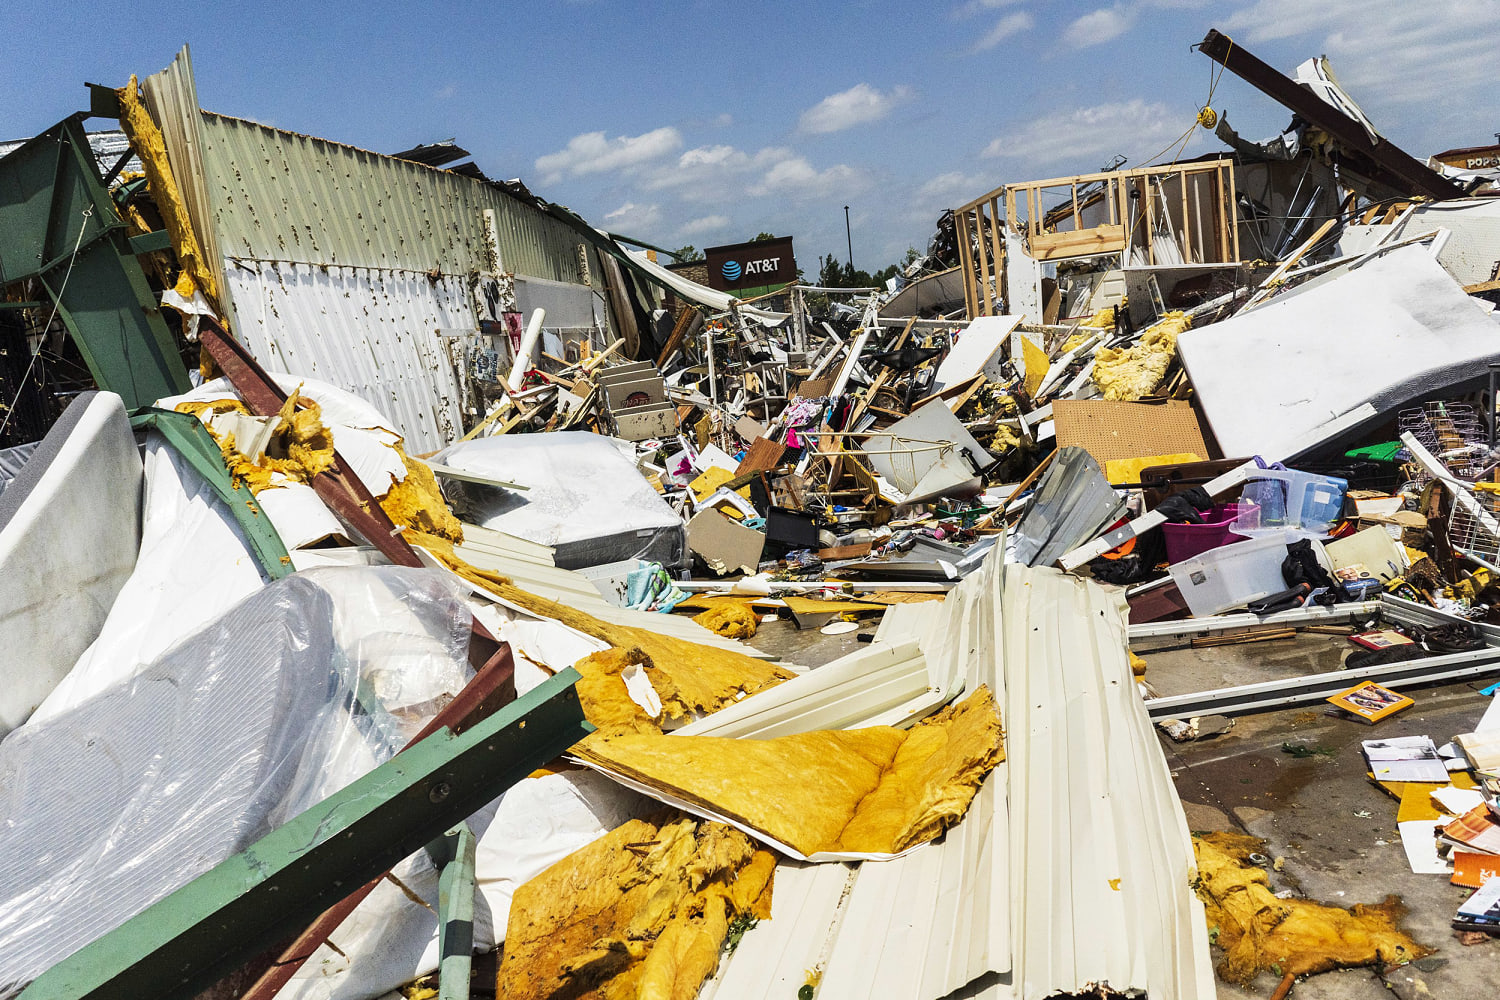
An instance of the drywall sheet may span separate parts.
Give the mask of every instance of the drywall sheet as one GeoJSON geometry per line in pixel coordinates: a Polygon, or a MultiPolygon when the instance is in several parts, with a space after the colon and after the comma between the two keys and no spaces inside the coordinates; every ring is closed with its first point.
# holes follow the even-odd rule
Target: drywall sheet
{"type": "Polygon", "coordinates": [[[1196,413],[1188,402],[1173,401],[1157,404],[1100,400],[1057,400],[1052,404],[1057,447],[1078,446],[1086,450],[1102,468],[1108,461],[1163,455],[1191,453],[1208,459],[1209,453],[1196,413]]]}
{"type": "Polygon", "coordinates": [[[1006,339],[1023,320],[1024,316],[988,316],[975,319],[956,336],[956,342],[938,367],[932,392],[938,392],[982,372],[993,381],[999,381],[1001,360],[1000,351],[1006,339]]]}
{"type": "Polygon", "coordinates": [[[1183,332],[1177,346],[1201,407],[1225,455],[1280,455],[1319,442],[1306,440],[1316,428],[1367,403],[1381,415],[1425,394],[1437,392],[1484,373],[1486,362],[1500,360],[1500,328],[1491,312],[1465,293],[1424,247],[1412,246],[1395,250],[1335,279],[1200,330],[1183,332]]]}

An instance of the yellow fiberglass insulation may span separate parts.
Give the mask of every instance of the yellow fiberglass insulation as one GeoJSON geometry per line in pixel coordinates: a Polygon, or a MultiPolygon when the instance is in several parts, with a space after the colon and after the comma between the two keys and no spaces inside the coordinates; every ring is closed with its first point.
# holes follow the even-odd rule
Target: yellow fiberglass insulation
{"type": "Polygon", "coordinates": [[[299,393],[293,392],[275,418],[276,424],[264,455],[255,461],[240,451],[232,433],[217,433],[207,420],[211,415],[227,412],[249,413],[242,402],[230,399],[205,402],[182,402],[175,409],[200,417],[219,445],[227,467],[236,482],[245,483],[254,494],[277,485],[272,479],[278,473],[295,482],[306,483],[334,465],[334,447],[332,435],[322,421],[319,405],[308,399],[303,409],[298,409],[299,393]]]}
{"type": "Polygon", "coordinates": [[[775,857],[729,826],[665,811],[647,820],[632,820],[550,867],[515,891],[507,926],[504,952],[497,976],[497,995],[518,1000],[692,1000],[715,970],[732,924],[770,918],[775,857]]]}
{"type": "Polygon", "coordinates": [[[734,639],[748,639],[755,635],[757,628],[757,616],[748,602],[722,602],[694,617],[693,621],[719,635],[734,639]]]}
{"type": "Polygon", "coordinates": [[[444,500],[432,469],[424,462],[409,458],[399,442],[391,445],[401,458],[408,474],[399,482],[393,481],[389,490],[379,497],[380,506],[394,524],[459,543],[463,541],[462,523],[452,514],[444,500]]]}
{"type": "Polygon", "coordinates": [[[202,290],[213,305],[218,304],[218,289],[193,228],[188,211],[170,166],[162,133],[140,100],[137,76],[132,75],[126,87],[116,92],[119,96],[121,125],[143,166],[150,192],[169,234],[181,271],[175,290],[189,300],[195,290],[202,290]]]}
{"type": "Polygon", "coordinates": [[[1264,841],[1237,833],[1194,834],[1198,873],[1196,892],[1205,905],[1211,935],[1224,954],[1217,971],[1225,981],[1247,985],[1262,971],[1301,976],[1343,967],[1404,964],[1431,953],[1396,926],[1406,909],[1395,895],[1378,905],[1357,904],[1347,910],[1307,900],[1277,898],[1270,889],[1266,870],[1247,861],[1248,855],[1265,851],[1264,841]]]}
{"type": "Polygon", "coordinates": [[[651,663],[639,649],[611,649],[591,654],[573,665],[582,678],[575,685],[586,719],[601,732],[612,733],[629,732],[660,733],[661,729],[630,696],[621,674],[628,668],[636,665],[650,671],[651,663]]]}
{"type": "Polygon", "coordinates": [[[1177,337],[1189,328],[1191,322],[1184,312],[1176,311],[1168,314],[1143,332],[1136,344],[1125,348],[1101,348],[1096,352],[1092,378],[1106,400],[1133,401],[1150,395],[1160,383],[1176,354],[1177,337]]]}
{"type": "Polygon", "coordinates": [[[751,694],[796,676],[790,671],[731,649],[704,645],[646,629],[607,622],[571,607],[527,592],[505,578],[474,567],[457,554],[449,540],[411,529],[404,534],[410,544],[422,547],[458,575],[532,614],[559,622],[602,641],[619,650],[637,650],[649,665],[651,682],[663,704],[663,719],[677,720],[706,715],[751,694]]]}
{"type": "Polygon", "coordinates": [[[933,839],[963,816],[983,779],[1003,757],[1000,723],[994,699],[984,686],[965,699],[905,731],[890,727],[812,732],[761,740],[687,736],[594,733],[572,749],[577,757],[737,820],[806,855],[824,852],[893,854],[933,839]]]}

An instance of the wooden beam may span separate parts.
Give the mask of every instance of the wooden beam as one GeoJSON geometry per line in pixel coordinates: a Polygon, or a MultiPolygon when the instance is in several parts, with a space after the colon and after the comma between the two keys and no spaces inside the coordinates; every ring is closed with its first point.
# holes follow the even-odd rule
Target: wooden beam
{"type": "Polygon", "coordinates": [[[1050,260],[1121,252],[1125,247],[1124,230],[1119,226],[1103,225],[1089,230],[1039,234],[1032,237],[1030,250],[1031,256],[1039,260],[1050,260]]]}
{"type": "Polygon", "coordinates": [[[983,297],[983,315],[993,315],[994,311],[990,279],[990,271],[986,248],[986,236],[984,232],[984,212],[982,208],[976,212],[977,219],[978,235],[977,243],[979,267],[978,271],[980,287],[980,291],[983,297]]]}
{"type": "Polygon", "coordinates": [[[660,369],[681,347],[695,321],[700,315],[695,307],[685,307],[674,326],[667,342],[657,360],[657,365],[660,369]]]}

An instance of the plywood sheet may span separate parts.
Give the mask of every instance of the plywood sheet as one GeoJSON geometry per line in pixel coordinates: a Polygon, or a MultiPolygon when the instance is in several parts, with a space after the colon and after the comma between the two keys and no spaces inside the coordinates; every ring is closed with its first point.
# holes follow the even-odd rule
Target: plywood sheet
{"type": "Polygon", "coordinates": [[[1207,457],[1209,453],[1197,416],[1189,402],[1172,401],[1156,404],[1098,400],[1075,401],[1057,400],[1052,404],[1057,447],[1078,446],[1084,448],[1102,467],[1107,461],[1171,454],[1191,453],[1207,457]]]}

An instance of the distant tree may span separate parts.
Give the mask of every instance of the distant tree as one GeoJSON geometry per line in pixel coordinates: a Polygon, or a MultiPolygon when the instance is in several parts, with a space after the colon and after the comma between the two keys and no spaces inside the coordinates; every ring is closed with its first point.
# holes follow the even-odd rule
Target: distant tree
{"type": "Polygon", "coordinates": [[[691,244],[687,244],[671,252],[673,257],[680,263],[705,260],[705,253],[691,244]]]}
{"type": "Polygon", "coordinates": [[[778,237],[773,234],[762,231],[750,242],[759,242],[778,239],[778,237]]]}

